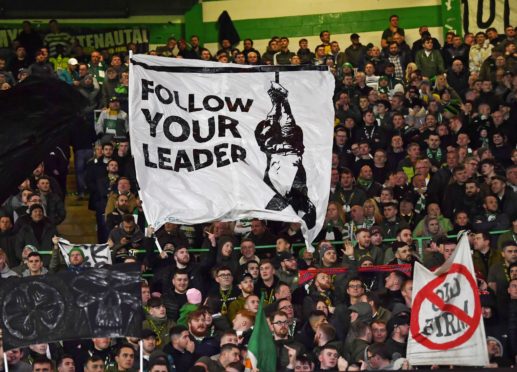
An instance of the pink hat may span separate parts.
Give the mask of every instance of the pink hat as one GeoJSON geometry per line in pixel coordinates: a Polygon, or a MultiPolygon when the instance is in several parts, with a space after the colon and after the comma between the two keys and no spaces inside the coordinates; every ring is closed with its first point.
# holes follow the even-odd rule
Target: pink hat
{"type": "Polygon", "coordinates": [[[198,289],[194,288],[192,288],[187,290],[186,295],[188,303],[193,304],[200,304],[202,301],[202,297],[201,293],[198,289]]]}

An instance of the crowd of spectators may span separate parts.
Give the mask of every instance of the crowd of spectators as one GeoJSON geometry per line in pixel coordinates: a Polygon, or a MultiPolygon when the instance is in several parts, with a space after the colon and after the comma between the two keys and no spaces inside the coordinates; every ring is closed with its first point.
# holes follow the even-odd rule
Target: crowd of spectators
{"type": "MultiPolygon", "coordinates": [[[[157,231],[146,228],[128,139],[127,92],[129,78],[126,55],[108,55],[102,50],[86,55],[69,34],[60,30],[57,20],[50,21],[50,32],[42,38],[26,21],[12,48],[13,59],[0,61],[0,87],[7,90],[32,75],[58,78],[75,87],[89,102],[82,121],[75,123],[67,141],[59,145],[3,205],[0,220],[0,277],[39,275],[62,270],[83,271],[85,258],[77,251],[70,254],[70,265],[66,266],[57,246],[58,227],[65,217],[66,180],[70,145],[73,149],[79,199],[88,198],[88,206],[96,214],[98,242],[109,242],[114,262],[140,262],[143,270],[154,275],[142,285],[144,321],[143,346],[145,369],[154,372],[185,371],[244,371],[246,351],[261,297],[276,347],[278,371],[318,371],[396,369],[409,367],[405,358],[411,310],[412,277],[401,270],[384,273],[374,270],[378,265],[423,263],[427,268],[438,268],[454,251],[457,240],[449,236],[468,231],[480,294],[491,366],[515,366],[517,347],[517,131],[512,129],[517,121],[517,58],[515,28],[508,24],[501,35],[494,27],[475,34],[447,33],[442,46],[425,25],[419,28],[420,38],[409,45],[395,14],[377,44],[363,45],[355,32],[344,51],[328,30],[320,33],[321,44],[311,48],[305,38],[298,41],[299,49],[293,52],[288,37],[272,37],[263,53],[253,48],[253,39],[244,39],[242,51],[225,39],[217,52],[201,47],[198,36],[177,40],[173,38],[148,54],[243,64],[304,64],[327,65],[335,78],[335,120],[330,197],[324,226],[316,241],[315,253],[305,249],[299,224],[254,219],[190,226],[167,223],[157,231]],[[298,285],[299,269],[346,267],[347,273],[333,276],[322,270],[308,284],[298,285]],[[188,251],[193,247],[206,248],[201,255],[188,251]],[[155,238],[164,251],[156,252],[155,238]],[[52,251],[50,257],[38,251],[52,251]],[[139,248],[147,253],[134,255],[139,248]]],[[[132,370],[138,366],[138,339],[112,340],[104,338],[38,345],[6,352],[10,369],[17,371],[44,371],[56,367],[58,371],[132,370]]]]}

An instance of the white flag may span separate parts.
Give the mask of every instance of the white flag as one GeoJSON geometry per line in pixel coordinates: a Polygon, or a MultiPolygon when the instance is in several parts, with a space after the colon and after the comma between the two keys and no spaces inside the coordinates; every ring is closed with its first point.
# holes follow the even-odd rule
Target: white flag
{"type": "Polygon", "coordinates": [[[411,365],[435,365],[484,366],[488,364],[488,355],[479,294],[467,235],[465,234],[461,239],[451,257],[439,268],[432,272],[417,262],[414,269],[413,292],[410,332],[407,349],[407,357],[411,365]]]}
{"type": "Polygon", "coordinates": [[[76,248],[80,249],[83,253],[84,257],[84,267],[101,267],[105,265],[112,265],[111,252],[110,248],[107,243],[103,244],[73,244],[68,241],[64,239],[60,238],[58,245],[68,267],[70,265],[69,256],[71,250],[76,248]]]}
{"type": "Polygon", "coordinates": [[[307,242],[311,242],[321,229],[325,215],[329,194],[334,110],[332,104],[334,79],[324,66],[247,66],[190,60],[182,60],[150,56],[134,55],[130,66],[132,79],[129,86],[131,148],[135,159],[136,169],[144,211],[151,224],[156,228],[168,221],[183,224],[193,224],[219,220],[237,220],[249,217],[290,222],[300,222],[307,242]]]}

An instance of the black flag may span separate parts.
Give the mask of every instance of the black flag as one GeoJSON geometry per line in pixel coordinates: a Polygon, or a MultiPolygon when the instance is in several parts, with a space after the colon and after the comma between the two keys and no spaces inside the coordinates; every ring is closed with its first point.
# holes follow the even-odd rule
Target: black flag
{"type": "Polygon", "coordinates": [[[31,77],[21,83],[6,91],[0,91],[0,172],[2,179],[0,186],[0,203],[17,190],[17,186],[30,175],[32,171],[59,142],[69,131],[85,106],[85,100],[73,87],[55,78],[42,79],[31,77]]]}
{"type": "Polygon", "coordinates": [[[219,37],[219,41],[220,45],[223,39],[228,39],[233,47],[240,42],[240,37],[227,11],[223,11],[218,19],[219,37]]]}
{"type": "Polygon", "coordinates": [[[74,340],[83,338],[108,337],[141,336],[141,283],[139,266],[135,264],[122,264],[107,268],[88,269],[79,274],[67,272],[22,278],[10,278],[3,281],[0,290],[0,323],[3,330],[4,350],[36,344],[64,340],[74,340]]]}

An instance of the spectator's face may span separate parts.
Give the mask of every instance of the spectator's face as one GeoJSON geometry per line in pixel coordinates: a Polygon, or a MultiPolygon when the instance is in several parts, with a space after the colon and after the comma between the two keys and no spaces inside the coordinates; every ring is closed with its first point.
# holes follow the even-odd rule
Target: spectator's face
{"type": "Polygon", "coordinates": [[[475,38],[477,44],[479,45],[483,45],[486,39],[485,35],[483,34],[478,34],[475,38]]]}
{"type": "Polygon", "coordinates": [[[239,287],[243,293],[249,294],[253,293],[254,289],[254,283],[252,279],[252,278],[247,277],[242,281],[240,282],[239,287]]]}
{"type": "Polygon", "coordinates": [[[338,209],[336,204],[332,203],[333,204],[329,204],[327,208],[327,219],[332,220],[336,220],[339,218],[338,209]]]}
{"type": "Polygon", "coordinates": [[[247,259],[251,259],[255,254],[255,245],[253,242],[249,241],[246,241],[241,244],[241,254],[247,259]]]}
{"type": "Polygon", "coordinates": [[[347,291],[348,295],[352,298],[357,298],[361,297],[364,293],[364,287],[362,281],[353,280],[348,283],[347,291]]]}
{"type": "Polygon", "coordinates": [[[330,40],[330,33],[328,32],[323,32],[320,38],[323,43],[328,43],[330,40]]]}
{"type": "Polygon", "coordinates": [[[257,279],[259,276],[259,266],[257,263],[253,262],[253,263],[248,264],[247,268],[247,272],[255,279],[257,279]]]}
{"type": "MultiPolygon", "coordinates": [[[[401,137],[399,136],[393,136],[392,139],[391,144],[392,148],[400,149],[403,145],[403,142],[401,137]]],[[[396,116],[395,118],[394,116],[394,126],[396,126],[395,123],[396,121],[399,122],[401,121],[401,126],[403,123],[403,117],[396,116]]]]}
{"type": "Polygon", "coordinates": [[[60,366],[58,366],[58,372],[75,372],[75,364],[73,359],[71,358],[64,358],[60,366]]]}
{"type": "Polygon", "coordinates": [[[491,213],[497,212],[498,208],[498,206],[497,199],[493,196],[489,196],[485,198],[484,206],[487,211],[491,213]]]}
{"type": "Polygon", "coordinates": [[[292,319],[294,316],[294,309],[292,303],[288,300],[281,300],[278,307],[279,311],[283,311],[287,315],[288,319],[292,319]]]}
{"type": "Polygon", "coordinates": [[[373,174],[372,169],[368,166],[363,166],[360,171],[360,177],[367,180],[372,180],[373,176],[373,174]]]}
{"type": "Polygon", "coordinates": [[[0,217],[0,232],[4,232],[9,230],[12,226],[12,225],[11,221],[9,217],[0,217]]]}
{"type": "Polygon", "coordinates": [[[121,60],[119,56],[113,56],[111,62],[111,66],[116,67],[122,66],[121,65],[121,60]]]}
{"type": "Polygon", "coordinates": [[[104,372],[105,368],[103,361],[88,361],[84,369],[85,372],[104,372]]]}
{"type": "Polygon", "coordinates": [[[405,247],[398,248],[398,249],[395,255],[400,261],[405,262],[411,262],[412,255],[412,251],[411,247],[407,246],[403,246],[405,247]]]}
{"type": "Polygon", "coordinates": [[[141,296],[143,304],[147,304],[147,301],[151,298],[150,289],[150,288],[146,286],[142,286],[141,291],[141,296]]]}
{"type": "Polygon", "coordinates": [[[119,355],[116,356],[115,359],[119,368],[126,370],[132,368],[134,360],[134,351],[132,348],[128,347],[123,347],[120,351],[119,355]]]}
{"type": "Polygon", "coordinates": [[[282,315],[276,315],[273,320],[272,324],[273,328],[274,335],[280,338],[285,338],[288,334],[288,330],[289,322],[287,317],[282,315]]]}
{"type": "Polygon", "coordinates": [[[430,219],[432,220],[429,220],[427,225],[428,229],[431,234],[436,234],[439,230],[439,225],[438,220],[434,219],[430,219]]]}
{"type": "Polygon", "coordinates": [[[254,220],[251,223],[251,231],[254,235],[258,236],[264,234],[265,230],[265,226],[262,221],[254,220]]]}
{"type": "Polygon", "coordinates": [[[509,264],[511,264],[517,262],[517,246],[513,245],[512,246],[508,246],[503,249],[502,255],[505,261],[509,264]]]}
{"type": "Polygon", "coordinates": [[[331,349],[325,349],[320,352],[319,357],[320,364],[322,369],[329,369],[334,368],[336,367],[339,356],[339,355],[335,350],[331,349]]]}
{"type": "Polygon", "coordinates": [[[215,279],[218,284],[222,287],[227,288],[231,285],[233,281],[233,277],[232,273],[228,270],[221,270],[223,271],[219,271],[215,279]]]}
{"type": "Polygon", "coordinates": [[[435,203],[433,203],[428,206],[427,210],[429,217],[433,217],[434,218],[438,217],[441,213],[440,207],[435,203]]]}
{"type": "Polygon", "coordinates": [[[384,208],[384,213],[383,213],[385,218],[388,219],[394,218],[397,214],[397,210],[395,207],[391,206],[388,206],[384,208]]]}
{"type": "Polygon", "coordinates": [[[184,293],[188,288],[189,278],[188,280],[188,275],[184,274],[178,274],[173,277],[172,282],[173,285],[176,291],[180,293],[184,293]]]}
{"type": "Polygon", "coordinates": [[[335,135],[336,144],[339,146],[341,146],[345,145],[347,137],[347,136],[345,131],[337,131],[335,135]]]}
{"type": "Polygon", "coordinates": [[[70,264],[75,266],[80,265],[82,264],[84,260],[81,254],[77,251],[73,251],[69,256],[70,264]]]}
{"type": "Polygon", "coordinates": [[[33,257],[28,258],[27,262],[27,266],[28,266],[30,272],[35,273],[39,273],[43,266],[43,264],[40,257],[35,256],[31,256],[33,257]]]}
{"type": "Polygon", "coordinates": [[[466,213],[458,213],[456,216],[455,221],[457,225],[463,227],[467,225],[469,221],[468,216],[466,213]]]}
{"type": "Polygon", "coordinates": [[[448,260],[453,253],[456,247],[456,245],[452,244],[447,244],[444,246],[443,255],[444,259],[447,260],[448,260]]]}
{"type": "Polygon", "coordinates": [[[323,256],[322,259],[323,263],[327,265],[331,265],[335,263],[337,260],[336,250],[331,249],[327,251],[326,251],[323,256]]]}
{"type": "Polygon", "coordinates": [[[349,188],[352,186],[353,178],[352,174],[346,173],[342,173],[340,179],[341,186],[345,188],[349,188]]]}
{"type": "Polygon", "coordinates": [[[244,308],[255,313],[259,312],[258,311],[259,304],[260,300],[257,296],[253,295],[251,295],[246,298],[246,299],[244,308]]]}
{"type": "Polygon", "coordinates": [[[357,236],[357,240],[358,244],[362,247],[369,247],[371,242],[371,240],[370,233],[366,231],[361,231],[357,236]]]}
{"type": "Polygon", "coordinates": [[[258,55],[254,52],[249,52],[247,56],[248,62],[250,64],[257,64],[258,62],[258,55]]]}
{"type": "Polygon", "coordinates": [[[36,362],[33,366],[32,371],[35,372],[51,372],[52,370],[50,363],[45,363],[47,362],[41,363],[36,362]]]}
{"type": "Polygon", "coordinates": [[[204,315],[203,315],[196,318],[194,318],[188,323],[190,332],[195,336],[204,336],[206,332],[207,329],[204,315]]]}
{"type": "Polygon", "coordinates": [[[316,280],[317,285],[323,290],[326,290],[330,288],[331,284],[330,276],[328,274],[324,273],[321,273],[317,275],[316,280]]]}
{"type": "Polygon", "coordinates": [[[374,323],[371,325],[372,333],[372,338],[374,343],[382,343],[386,340],[387,336],[387,329],[385,324],[379,323],[374,323]]]}
{"type": "Polygon", "coordinates": [[[129,234],[133,233],[136,226],[134,221],[128,222],[124,221],[122,225],[125,232],[129,234]]]}
{"type": "Polygon", "coordinates": [[[211,58],[210,52],[207,50],[203,50],[201,53],[201,59],[205,61],[209,61],[211,58]]]}
{"type": "Polygon", "coordinates": [[[111,158],[111,157],[113,154],[113,146],[103,146],[102,149],[102,155],[107,158],[111,158]]]}
{"type": "Polygon", "coordinates": [[[270,263],[266,263],[264,264],[259,266],[260,276],[264,281],[270,280],[274,275],[275,271],[273,267],[270,263]]]}
{"type": "Polygon", "coordinates": [[[295,368],[294,370],[297,372],[309,372],[313,370],[312,365],[307,362],[305,363],[299,362],[301,361],[296,361],[295,368]]]}
{"type": "Polygon", "coordinates": [[[34,222],[38,222],[42,220],[44,216],[43,211],[41,208],[35,208],[31,213],[31,217],[34,222]]]}
{"type": "Polygon", "coordinates": [[[166,309],[164,305],[162,304],[159,305],[154,307],[150,307],[149,310],[149,314],[154,317],[159,318],[164,318],[166,314],[166,309]]]}
{"type": "Polygon", "coordinates": [[[423,44],[424,49],[428,50],[429,51],[433,49],[433,41],[431,40],[426,40],[423,44]]]}
{"type": "MultiPolygon", "coordinates": [[[[511,299],[517,299],[517,281],[512,279],[515,279],[511,277],[511,281],[508,287],[508,294],[509,294],[511,299]]],[[[517,268],[515,268],[516,270],[517,272],[517,268]]],[[[516,275],[517,277],[517,274],[516,275]]]]}

